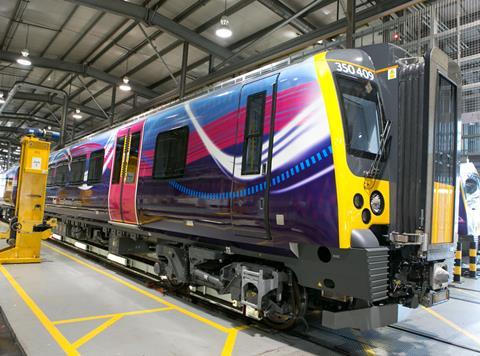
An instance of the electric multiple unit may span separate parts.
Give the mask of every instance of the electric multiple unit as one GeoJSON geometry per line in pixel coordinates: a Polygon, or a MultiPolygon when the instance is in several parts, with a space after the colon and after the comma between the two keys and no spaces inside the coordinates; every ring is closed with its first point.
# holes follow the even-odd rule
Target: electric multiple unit
{"type": "Polygon", "coordinates": [[[292,326],[310,308],[322,310],[322,324],[331,327],[375,327],[396,321],[398,304],[415,307],[420,303],[429,305],[448,298],[446,261],[451,255],[454,235],[458,106],[458,67],[437,49],[425,57],[411,58],[396,46],[384,45],[362,49],[338,50],[316,54],[302,61],[257,77],[245,75],[243,81],[176,104],[152,110],[117,127],[84,138],[51,154],[48,184],[47,213],[58,218],[60,234],[108,247],[114,254],[141,254],[156,250],[155,272],[170,285],[187,287],[193,292],[281,328],[292,326]]]}

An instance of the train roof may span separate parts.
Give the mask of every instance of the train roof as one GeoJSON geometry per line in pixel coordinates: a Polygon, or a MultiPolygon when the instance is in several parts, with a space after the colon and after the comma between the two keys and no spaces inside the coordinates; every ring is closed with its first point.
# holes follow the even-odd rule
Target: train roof
{"type": "Polygon", "coordinates": [[[128,119],[117,123],[111,126],[107,126],[71,142],[65,146],[70,146],[81,141],[92,137],[101,133],[106,132],[114,128],[118,128],[146,118],[151,115],[166,108],[170,108],[190,100],[202,97],[211,93],[233,87],[236,85],[244,83],[250,80],[261,78],[263,76],[274,73],[292,65],[298,64],[316,54],[327,51],[325,49],[319,50],[318,47],[310,50],[299,52],[281,60],[271,63],[228,80],[225,80],[215,83],[204,88],[193,92],[181,99],[177,99],[158,106],[139,114],[135,115],[128,119]]]}

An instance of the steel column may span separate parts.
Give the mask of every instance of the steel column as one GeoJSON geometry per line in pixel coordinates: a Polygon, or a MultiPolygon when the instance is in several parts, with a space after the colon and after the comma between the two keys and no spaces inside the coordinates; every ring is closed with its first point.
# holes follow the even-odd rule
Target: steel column
{"type": "Polygon", "coordinates": [[[116,85],[112,86],[111,104],[110,111],[110,125],[112,126],[114,122],[115,113],[116,93],[116,85]]]}
{"type": "Polygon", "coordinates": [[[185,41],[183,45],[182,60],[181,75],[179,89],[179,96],[181,100],[184,97],[185,93],[186,81],[187,73],[188,61],[188,57],[189,43],[185,41]]]}
{"type": "Polygon", "coordinates": [[[355,46],[354,33],[355,35],[356,20],[355,15],[356,11],[355,0],[347,0],[347,7],[346,16],[347,20],[346,39],[346,47],[349,48],[354,48],[355,46]]]}
{"type": "Polygon", "coordinates": [[[7,169],[10,168],[11,160],[11,144],[12,143],[8,142],[8,146],[7,159],[7,169]]]}

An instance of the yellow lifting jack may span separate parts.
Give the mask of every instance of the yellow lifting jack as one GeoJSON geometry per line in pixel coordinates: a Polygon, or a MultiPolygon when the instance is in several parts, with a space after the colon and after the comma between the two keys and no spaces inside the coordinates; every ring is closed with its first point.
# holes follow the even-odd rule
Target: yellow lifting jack
{"type": "Polygon", "coordinates": [[[15,204],[15,215],[10,221],[8,230],[0,232],[0,238],[7,239],[10,246],[0,250],[0,264],[33,263],[41,262],[40,253],[41,241],[51,236],[51,229],[56,226],[56,219],[44,220],[44,212],[50,148],[50,142],[34,136],[40,132],[45,136],[46,131],[32,130],[32,133],[21,138],[21,152],[18,173],[18,180],[15,204]]]}

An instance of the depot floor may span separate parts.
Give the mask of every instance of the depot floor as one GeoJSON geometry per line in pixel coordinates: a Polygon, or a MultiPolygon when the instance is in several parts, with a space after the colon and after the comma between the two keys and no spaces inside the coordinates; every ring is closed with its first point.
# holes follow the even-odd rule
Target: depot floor
{"type": "Polygon", "coordinates": [[[350,354],[385,355],[389,354],[414,355],[480,355],[480,280],[468,280],[451,290],[452,300],[429,309],[401,309],[403,321],[392,326],[364,332],[351,330],[333,331],[318,327],[313,319],[308,332],[281,333],[261,326],[247,325],[245,320],[201,304],[192,304],[180,298],[164,295],[160,291],[151,289],[64,248],[50,242],[44,242],[42,250],[43,264],[0,266],[0,304],[19,342],[27,355],[222,355],[325,355],[350,354]]]}

